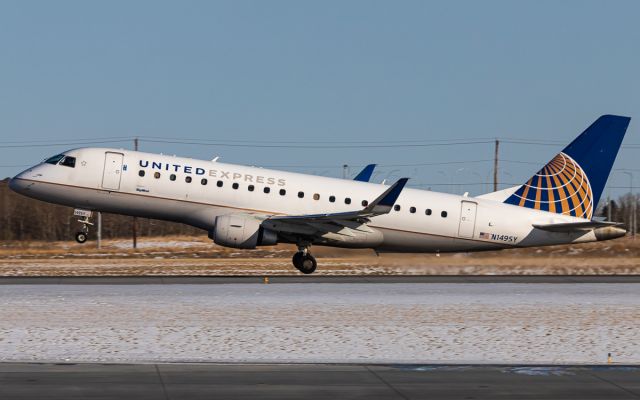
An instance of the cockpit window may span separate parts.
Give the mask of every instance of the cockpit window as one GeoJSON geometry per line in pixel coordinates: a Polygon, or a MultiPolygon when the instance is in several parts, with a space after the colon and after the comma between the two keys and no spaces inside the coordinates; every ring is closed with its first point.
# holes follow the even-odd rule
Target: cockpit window
{"type": "Polygon", "coordinates": [[[60,161],[60,165],[61,165],[73,168],[75,167],[76,159],[75,157],[65,156],[61,162],[60,161]]]}
{"type": "Polygon", "coordinates": [[[58,154],[46,160],[45,159],[45,163],[53,164],[54,165],[58,163],[63,157],[64,159],[64,154],[58,154]]]}

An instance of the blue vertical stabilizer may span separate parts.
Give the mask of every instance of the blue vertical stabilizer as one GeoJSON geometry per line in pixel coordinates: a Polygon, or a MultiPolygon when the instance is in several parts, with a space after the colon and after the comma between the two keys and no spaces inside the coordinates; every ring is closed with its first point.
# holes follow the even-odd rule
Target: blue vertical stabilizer
{"type": "Polygon", "coordinates": [[[597,120],[555,157],[508,198],[504,203],[588,219],[592,218],[616,157],[630,121],[629,117],[609,115],[603,115],[597,120]]]}

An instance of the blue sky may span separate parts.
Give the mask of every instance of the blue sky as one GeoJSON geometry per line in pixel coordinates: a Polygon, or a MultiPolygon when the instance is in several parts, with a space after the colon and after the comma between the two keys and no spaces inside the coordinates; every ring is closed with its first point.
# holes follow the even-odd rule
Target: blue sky
{"type": "MultiPolygon", "coordinates": [[[[218,155],[226,162],[268,166],[283,165],[290,169],[340,177],[344,163],[356,166],[372,162],[383,164],[376,179],[412,176],[412,184],[431,186],[435,190],[478,193],[488,189],[487,184],[457,185],[489,180],[491,164],[492,143],[443,146],[317,148],[322,144],[385,143],[457,139],[469,141],[498,137],[552,142],[547,146],[503,143],[501,181],[522,183],[601,114],[610,113],[640,117],[640,2],[631,1],[466,1],[233,1],[2,1],[0,9],[0,142],[47,141],[65,143],[81,140],[142,136],[141,149],[207,159],[218,155]],[[311,146],[307,148],[257,148],[158,143],[143,140],[152,137],[217,140],[222,144],[238,141],[311,146]],[[469,160],[478,162],[442,163],[469,160]]],[[[26,165],[75,145],[1,148],[0,176],[12,176],[26,165]]],[[[622,148],[615,168],[637,168],[635,186],[640,185],[639,148],[622,148]]],[[[616,170],[609,181],[611,187],[628,185],[629,177],[616,170]]],[[[640,143],[634,119],[624,143],[640,143]]],[[[130,139],[110,146],[131,147],[130,139]]],[[[613,188],[604,194],[620,194],[625,190],[613,188]]]]}

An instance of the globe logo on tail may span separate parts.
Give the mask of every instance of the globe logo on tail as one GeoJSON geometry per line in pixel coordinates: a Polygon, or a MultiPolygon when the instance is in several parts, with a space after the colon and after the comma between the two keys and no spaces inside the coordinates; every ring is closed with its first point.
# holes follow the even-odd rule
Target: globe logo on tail
{"type": "Polygon", "coordinates": [[[524,207],[588,219],[592,219],[593,211],[593,196],[591,186],[587,176],[579,164],[565,153],[561,152],[531,178],[504,202],[524,207]]]}

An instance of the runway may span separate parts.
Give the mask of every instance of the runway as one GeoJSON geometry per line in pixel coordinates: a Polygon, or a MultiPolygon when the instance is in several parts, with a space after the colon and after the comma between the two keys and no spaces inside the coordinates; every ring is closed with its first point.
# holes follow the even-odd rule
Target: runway
{"type": "Polygon", "coordinates": [[[589,366],[573,367],[539,366],[355,365],[308,364],[240,365],[209,364],[7,364],[0,364],[0,399],[102,399],[172,400],[183,399],[238,399],[249,398],[272,399],[408,399],[554,399],[607,400],[640,398],[640,367],[619,366],[611,367],[589,366]]]}
{"type": "Polygon", "coordinates": [[[362,284],[367,283],[383,284],[410,283],[475,283],[482,284],[505,283],[543,284],[563,283],[567,284],[586,283],[640,283],[640,275],[403,275],[382,275],[344,276],[304,275],[298,274],[286,276],[90,276],[75,277],[71,276],[64,276],[60,277],[50,276],[43,277],[39,276],[25,277],[16,276],[6,277],[0,277],[0,285],[37,284],[72,285],[133,285],[184,284],[194,285],[215,284],[264,284],[266,277],[269,284],[336,283],[362,284]]]}

